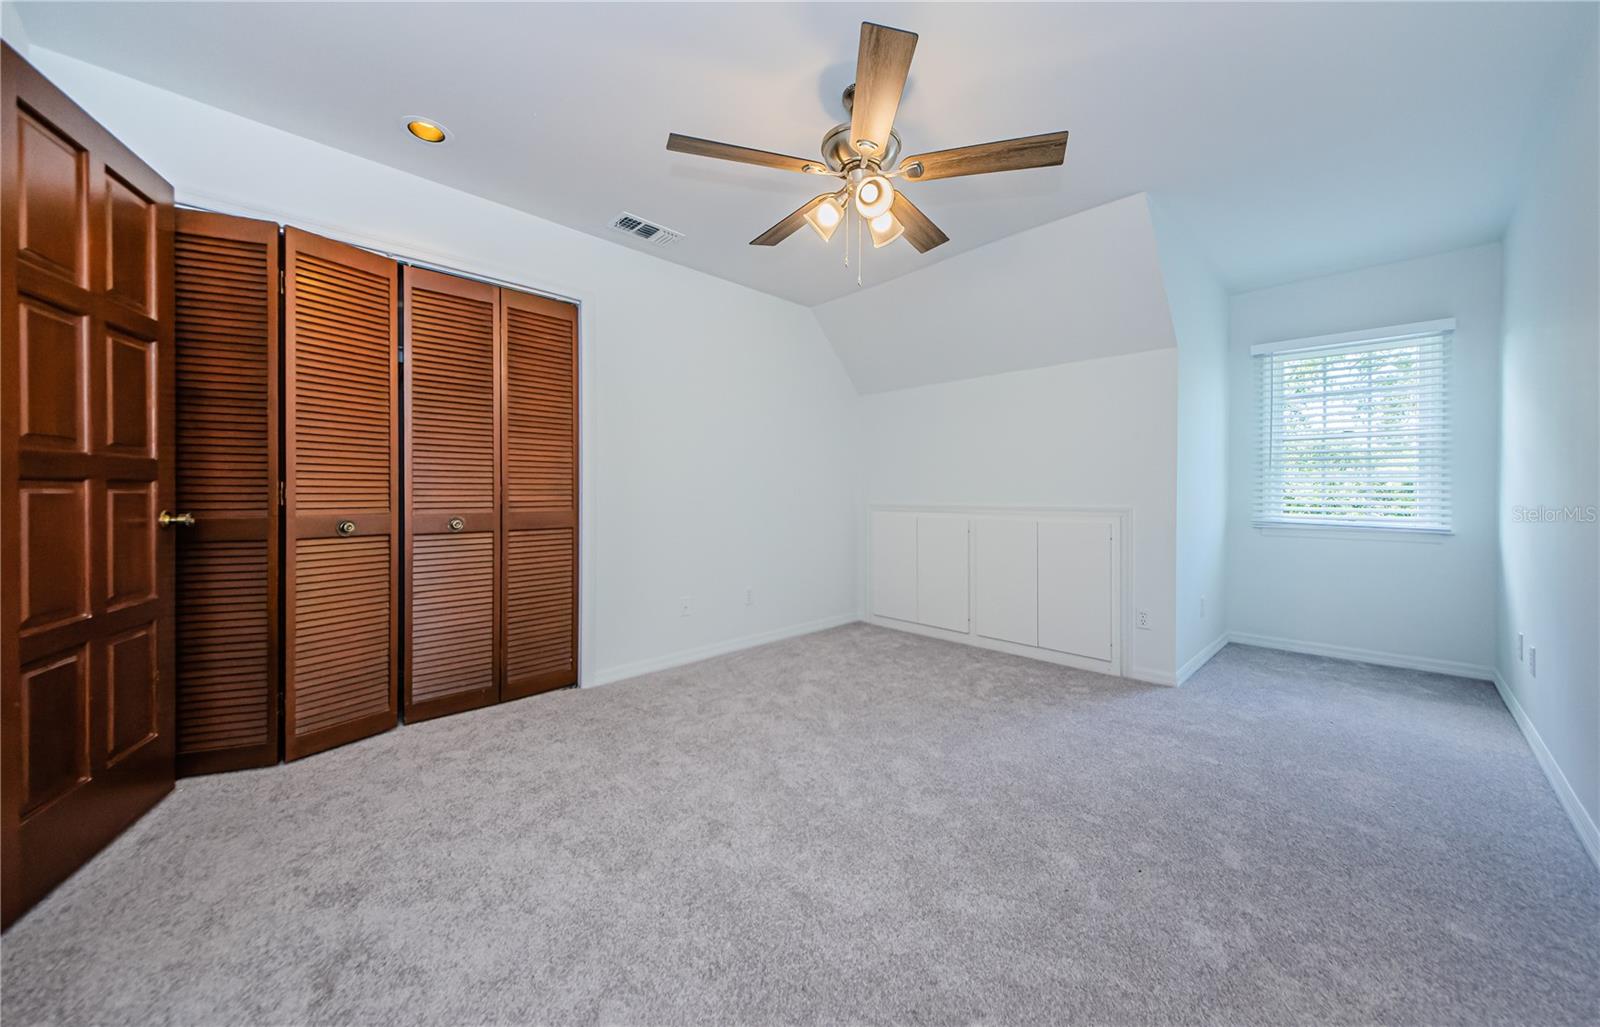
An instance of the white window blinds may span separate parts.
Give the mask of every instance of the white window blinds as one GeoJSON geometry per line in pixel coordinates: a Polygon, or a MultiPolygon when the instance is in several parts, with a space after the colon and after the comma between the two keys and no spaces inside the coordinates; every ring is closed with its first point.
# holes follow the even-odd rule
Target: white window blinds
{"type": "Polygon", "coordinates": [[[1386,528],[1436,532],[1450,531],[1449,425],[1448,386],[1453,321],[1436,322],[1254,347],[1260,378],[1260,438],[1256,523],[1386,528]]]}

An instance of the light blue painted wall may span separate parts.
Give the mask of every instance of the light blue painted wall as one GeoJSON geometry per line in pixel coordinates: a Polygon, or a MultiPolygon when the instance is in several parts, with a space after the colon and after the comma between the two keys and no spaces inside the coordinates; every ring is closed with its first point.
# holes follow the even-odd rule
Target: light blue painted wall
{"type": "Polygon", "coordinates": [[[1533,166],[1505,240],[1505,316],[1501,412],[1501,478],[1498,507],[1502,589],[1498,615],[1498,669],[1592,821],[1600,820],[1600,526],[1593,520],[1530,520],[1517,516],[1517,508],[1594,508],[1600,504],[1600,201],[1600,129],[1594,15],[1592,10],[1585,69],[1569,86],[1536,146],[1533,166]],[[1537,678],[1516,651],[1519,631],[1538,652],[1537,678]]]}
{"type": "Polygon", "coordinates": [[[1230,632],[1390,662],[1419,664],[1487,677],[1495,657],[1496,520],[1502,269],[1500,244],[1490,244],[1236,295],[1231,298],[1228,576],[1230,632]],[[1283,531],[1252,526],[1258,437],[1257,371],[1249,352],[1253,344],[1445,318],[1457,319],[1450,386],[1453,535],[1424,540],[1383,532],[1283,531]]]}
{"type": "Polygon", "coordinates": [[[1158,197],[1151,197],[1151,209],[1166,294],[1178,350],[1176,506],[1176,664],[1179,675],[1198,669],[1199,656],[1226,631],[1226,521],[1228,505],[1228,299],[1223,287],[1204,258],[1197,239],[1158,197]]]}

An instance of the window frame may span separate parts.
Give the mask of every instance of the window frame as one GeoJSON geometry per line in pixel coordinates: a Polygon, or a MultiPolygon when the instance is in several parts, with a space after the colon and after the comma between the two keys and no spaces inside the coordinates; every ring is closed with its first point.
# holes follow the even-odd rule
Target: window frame
{"type": "Polygon", "coordinates": [[[1457,325],[1454,317],[1371,329],[1252,345],[1250,352],[1256,376],[1256,445],[1251,525],[1263,533],[1323,535],[1327,537],[1388,537],[1438,541],[1455,533],[1452,512],[1451,453],[1454,427],[1449,408],[1453,380],[1453,337],[1457,325]],[[1436,466],[1427,473],[1435,476],[1439,494],[1426,524],[1386,523],[1376,520],[1341,519],[1282,515],[1280,500],[1268,510],[1269,485],[1276,480],[1272,467],[1283,463],[1274,434],[1277,428],[1275,376],[1269,373],[1275,360],[1297,355],[1314,356],[1319,352],[1346,354],[1387,348],[1415,340],[1419,342],[1439,338],[1440,368],[1434,378],[1440,442],[1426,455],[1436,466]]]}

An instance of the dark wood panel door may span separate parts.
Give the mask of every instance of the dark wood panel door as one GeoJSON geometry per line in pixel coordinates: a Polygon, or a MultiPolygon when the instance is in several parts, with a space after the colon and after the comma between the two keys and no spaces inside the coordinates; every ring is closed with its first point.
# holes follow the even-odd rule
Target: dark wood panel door
{"type": "Polygon", "coordinates": [[[279,434],[278,423],[280,238],[275,223],[183,210],[177,214],[175,334],[178,502],[196,521],[179,532],[177,562],[177,751],[180,776],[268,765],[279,758],[278,715],[279,434]]]}
{"type": "Polygon", "coordinates": [[[498,468],[501,454],[499,407],[499,290],[492,285],[414,268],[404,270],[406,511],[405,715],[408,722],[497,702],[500,664],[498,468]]]}
{"type": "Polygon", "coordinates": [[[0,341],[0,603],[0,663],[3,667],[3,785],[0,800],[4,923],[11,922],[167,793],[174,780],[173,538],[159,528],[160,513],[173,504],[173,189],[6,46],[0,64],[3,166],[0,170],[0,341]]]}
{"type": "Polygon", "coordinates": [[[399,535],[399,376],[397,358],[398,267],[393,260],[288,227],[284,233],[285,546],[284,559],[284,751],[290,760],[392,728],[396,724],[400,642],[398,627],[401,539],[399,535]]]}
{"type": "Polygon", "coordinates": [[[502,289],[505,376],[503,445],[504,454],[502,535],[505,623],[505,669],[501,698],[517,698],[573,684],[577,681],[578,525],[578,310],[574,305],[502,289]]]}

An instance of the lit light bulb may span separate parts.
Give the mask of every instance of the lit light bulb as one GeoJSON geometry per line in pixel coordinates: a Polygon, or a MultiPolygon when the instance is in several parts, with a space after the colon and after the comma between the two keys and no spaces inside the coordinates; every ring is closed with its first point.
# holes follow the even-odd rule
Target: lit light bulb
{"type": "Polygon", "coordinates": [[[426,143],[435,144],[442,143],[445,139],[447,134],[443,127],[436,123],[426,119],[416,118],[407,121],[407,129],[412,135],[426,143]]]}
{"type": "Polygon", "coordinates": [[[829,241],[844,217],[844,209],[837,196],[829,196],[813,207],[804,218],[825,242],[829,241]]]}
{"type": "Polygon", "coordinates": [[[888,211],[868,221],[869,228],[874,248],[880,248],[891,243],[900,237],[904,230],[903,225],[888,211]]]}
{"type": "Polygon", "coordinates": [[[855,191],[855,205],[860,214],[869,220],[887,212],[892,206],[894,195],[893,188],[888,180],[880,175],[871,175],[861,180],[857,185],[855,191]]]}

